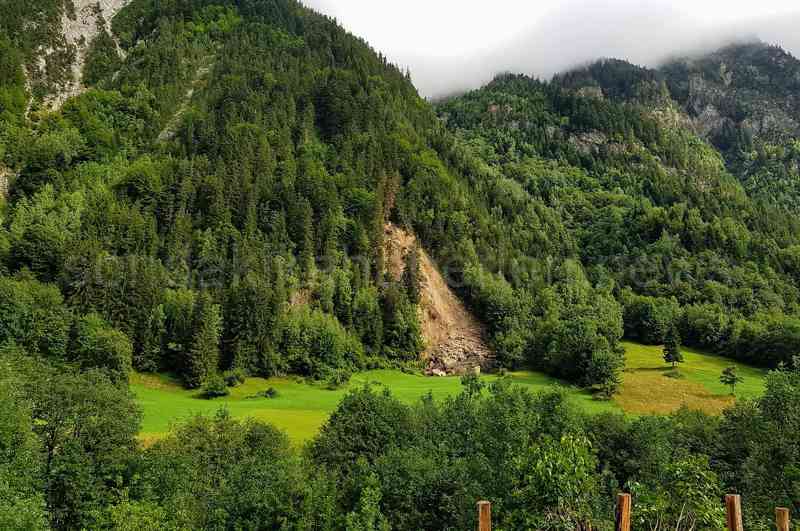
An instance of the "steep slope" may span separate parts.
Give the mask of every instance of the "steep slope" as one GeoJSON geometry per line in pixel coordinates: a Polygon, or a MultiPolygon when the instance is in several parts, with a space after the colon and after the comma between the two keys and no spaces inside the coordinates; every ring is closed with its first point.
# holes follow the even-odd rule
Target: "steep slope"
{"type": "MultiPolygon", "coordinates": [[[[440,376],[447,374],[461,374],[472,371],[476,367],[485,371],[494,368],[495,357],[485,339],[486,333],[485,328],[467,308],[453,291],[444,277],[428,254],[422,249],[420,259],[421,285],[422,289],[420,307],[422,334],[426,347],[424,354],[426,361],[426,370],[428,374],[440,376]]],[[[385,250],[388,269],[396,281],[400,281],[405,267],[405,257],[413,248],[416,242],[414,235],[391,223],[385,226],[385,250]]]]}
{"type": "Polygon", "coordinates": [[[619,60],[605,60],[560,76],[559,81],[565,86],[575,90],[591,90],[616,102],[636,103],[671,110],[665,115],[710,143],[721,153],[729,171],[741,181],[745,189],[756,200],[774,205],[794,213],[800,203],[800,149],[797,141],[800,132],[800,61],[779,47],[755,41],[736,43],[706,54],[675,59],[655,70],[643,68],[619,60]]]}
{"type": "Polygon", "coordinates": [[[775,142],[798,136],[800,128],[800,61],[779,47],[757,42],[734,44],[700,57],[683,58],[671,62],[658,69],[664,76],[675,99],[696,119],[700,132],[724,150],[731,148],[735,137],[730,136],[737,130],[753,138],[775,142]]]}
{"type": "MultiPolygon", "coordinates": [[[[332,21],[291,0],[181,1],[134,0],[114,17],[112,29],[122,51],[101,32],[85,56],[84,90],[54,112],[25,117],[24,67],[34,61],[41,43],[23,48],[5,34],[0,45],[19,52],[3,64],[0,157],[15,176],[0,241],[1,270],[57,287],[71,316],[98,315],[132,341],[132,366],[141,371],[173,370],[190,386],[201,386],[223,370],[240,369],[263,375],[298,373],[337,382],[361,367],[401,365],[418,359],[428,338],[432,369],[490,359],[489,348],[502,368],[527,364],[608,394],[619,384],[623,333],[651,342],[661,341],[666,326],[679,325],[687,342],[767,365],[787,360],[797,341],[800,266],[797,221],[748,196],[715,148],[684,125],[684,115],[657,75],[613,62],[602,79],[612,92],[509,76],[439,107],[440,121],[403,72],[332,21]],[[422,314],[403,282],[384,282],[386,240],[412,241],[385,224],[410,228],[428,253],[422,314]],[[446,264],[458,291],[448,290],[432,264],[446,264]],[[628,75],[638,79],[630,93],[628,75]]],[[[48,3],[47,19],[58,36],[62,12],[48,3]]]]}
{"type": "MultiPolygon", "coordinates": [[[[60,107],[68,98],[76,96],[84,90],[83,71],[90,48],[98,36],[102,33],[111,34],[111,20],[131,0],[72,0],[72,6],[66,6],[61,17],[61,36],[71,58],[67,67],[69,74],[53,90],[44,97],[44,107],[51,109],[60,107]]],[[[40,78],[51,60],[50,56],[58,52],[53,49],[38,50],[38,61],[35,72],[28,72],[35,78],[40,78]]]]}
{"type": "MultiPolygon", "coordinates": [[[[0,26],[0,44],[24,53],[0,64],[4,68],[0,97],[0,157],[7,172],[15,174],[0,240],[0,272],[28,275],[62,295],[58,306],[76,316],[97,316],[123,333],[131,345],[130,364],[139,371],[172,370],[190,387],[202,386],[231,368],[264,375],[295,373],[338,382],[355,370],[371,366],[395,366],[418,361],[424,344],[419,311],[400,282],[383,282],[383,225],[394,216],[399,175],[410,181],[416,175],[405,171],[415,153],[429,149],[425,131],[436,128],[435,114],[417,94],[406,75],[337,24],[291,0],[161,2],[152,0],[74,4],[40,0],[47,9],[48,32],[23,49],[0,26]],[[38,65],[58,62],[65,75],[48,78],[53,84],[26,83],[38,65]],[[33,89],[35,100],[53,103],[53,111],[24,112],[25,87],[33,89]]],[[[32,24],[35,12],[18,11],[13,20],[19,28],[32,24]]],[[[446,303],[465,312],[450,291],[446,303]]],[[[26,350],[40,347],[25,341],[26,350]]]]}
{"type": "MultiPolygon", "coordinates": [[[[694,119],[673,98],[662,74],[611,59],[559,77],[549,84],[514,75],[501,76],[484,88],[440,104],[439,115],[465,144],[476,146],[495,171],[550,208],[556,208],[576,243],[581,263],[597,285],[612,284],[615,299],[622,305],[626,336],[658,344],[669,327],[677,325],[685,342],[769,366],[782,358],[788,363],[797,345],[799,297],[795,259],[799,234],[796,218],[782,214],[780,203],[767,201],[746,188],[727,169],[733,167],[718,148],[697,134],[694,119]]],[[[534,360],[553,346],[553,338],[543,329],[527,343],[541,352],[528,354],[534,360]]],[[[496,270],[513,285],[520,300],[535,282],[516,281],[512,268],[499,266],[496,270]]],[[[505,325],[508,332],[543,325],[534,323],[505,325]]]]}

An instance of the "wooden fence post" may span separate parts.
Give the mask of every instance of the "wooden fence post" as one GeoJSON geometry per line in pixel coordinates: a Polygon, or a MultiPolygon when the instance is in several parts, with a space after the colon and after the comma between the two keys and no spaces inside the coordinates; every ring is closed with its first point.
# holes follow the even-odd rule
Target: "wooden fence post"
{"type": "Polygon", "coordinates": [[[729,531],[743,531],[743,523],[741,505],[741,499],[740,495],[727,495],[726,498],[727,526],[729,531]]]}
{"type": "Polygon", "coordinates": [[[616,531],[630,531],[631,523],[631,495],[627,493],[620,493],[617,499],[616,522],[616,531]]]}
{"type": "Polygon", "coordinates": [[[788,508],[778,507],[776,510],[776,525],[777,531],[790,531],[790,512],[788,508]]]}
{"type": "Polygon", "coordinates": [[[478,509],[478,531],[491,531],[492,527],[491,522],[491,503],[488,501],[480,501],[477,503],[478,509]]]}

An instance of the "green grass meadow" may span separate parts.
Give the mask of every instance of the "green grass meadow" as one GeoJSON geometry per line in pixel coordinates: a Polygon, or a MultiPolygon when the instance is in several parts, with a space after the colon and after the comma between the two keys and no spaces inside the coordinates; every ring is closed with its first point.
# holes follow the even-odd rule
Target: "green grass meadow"
{"type": "MultiPolygon", "coordinates": [[[[309,384],[297,378],[250,378],[242,385],[231,389],[231,396],[213,400],[203,399],[199,390],[186,390],[175,380],[166,375],[135,374],[130,384],[144,413],[141,438],[144,442],[156,440],[170,431],[171,426],[196,414],[211,414],[224,407],[236,418],[250,417],[269,422],[286,431],[293,441],[300,443],[313,437],[348,390],[368,383],[389,388],[395,397],[410,405],[429,392],[437,399],[458,393],[461,387],[459,377],[428,377],[408,374],[394,370],[375,370],[354,375],[348,386],[332,391],[323,385],[309,384]],[[279,393],[275,398],[252,397],[271,386],[279,393]]],[[[765,371],[735,363],[727,359],[702,353],[689,349],[683,349],[686,362],[679,367],[680,378],[668,377],[669,366],[663,362],[661,347],[626,343],[627,363],[620,391],[611,402],[596,400],[589,392],[570,386],[563,386],[577,405],[587,412],[624,411],[631,414],[668,413],[684,405],[711,413],[718,413],[734,402],[728,388],[719,383],[719,375],[726,366],[737,365],[744,382],[737,387],[738,397],[756,397],[763,391],[765,371]]],[[[560,382],[541,373],[529,371],[509,373],[513,382],[535,391],[545,390],[560,382]]],[[[488,375],[483,378],[488,382],[496,381],[496,376],[488,375]]]]}

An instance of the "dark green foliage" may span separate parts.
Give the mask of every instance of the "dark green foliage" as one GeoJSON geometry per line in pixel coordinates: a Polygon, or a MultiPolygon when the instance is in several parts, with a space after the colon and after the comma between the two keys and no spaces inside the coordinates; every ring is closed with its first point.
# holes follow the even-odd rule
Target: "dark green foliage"
{"type": "MultiPolygon", "coordinates": [[[[530,316],[553,315],[547,308],[552,294],[542,289],[556,283],[559,264],[577,257],[591,283],[607,288],[622,305],[625,335],[648,344],[663,342],[669,323],[679,322],[687,343],[764,366],[790,361],[792,348],[771,349],[769,343],[793,344],[799,296],[792,270],[792,252],[798,232],[794,217],[783,215],[778,205],[749,197],[713,146],[663,116],[675,113],[674,90],[661,74],[614,60],[601,62],[543,83],[521,76],[503,75],[482,89],[439,103],[437,110],[456,137],[437,142],[437,151],[457,171],[494,216],[491,223],[477,206],[456,206],[440,197],[438,227],[453,227],[447,216],[464,209],[475,222],[470,241],[448,246],[446,252],[468,262],[483,261],[483,267],[502,277],[491,290],[474,289],[477,281],[488,285],[489,275],[465,275],[466,292],[481,316],[495,332],[501,354],[519,362],[527,351],[541,350],[535,327],[525,322],[530,316]],[[504,239],[535,235],[536,248],[504,239]],[[506,304],[499,310],[498,289],[504,282],[506,304]],[[538,226],[518,227],[522,220],[538,220],[538,226]],[[495,330],[498,314],[503,317],[501,330],[495,330]]],[[[424,220],[423,211],[410,206],[407,219],[424,220]]],[[[449,234],[436,241],[459,241],[449,234]]],[[[460,197],[452,188],[446,194],[451,198],[460,197]]],[[[414,194],[414,202],[426,202],[414,194]]]]}
{"type": "Polygon", "coordinates": [[[212,399],[227,396],[230,394],[229,386],[225,378],[216,374],[208,377],[205,381],[202,391],[203,396],[208,399],[212,399]]]}
{"type": "Polygon", "coordinates": [[[0,344],[13,343],[31,352],[54,358],[65,359],[67,352],[72,315],[65,306],[61,295],[55,286],[43,284],[37,281],[28,279],[14,280],[3,276],[0,280],[0,344]]]}
{"type": "Polygon", "coordinates": [[[210,296],[206,293],[201,293],[193,310],[194,320],[193,325],[192,344],[185,362],[185,378],[187,386],[196,388],[203,384],[207,379],[218,371],[220,362],[219,355],[219,346],[222,323],[219,305],[214,304],[210,296]]]}
{"type": "Polygon", "coordinates": [[[90,45],[90,47],[84,67],[83,75],[84,83],[91,85],[98,84],[101,80],[109,78],[119,69],[122,63],[117,50],[116,44],[111,35],[103,28],[90,45]]]}
{"type": "Polygon", "coordinates": [[[257,396],[262,396],[265,398],[274,398],[278,396],[279,396],[279,392],[274,388],[270,387],[264,391],[260,392],[257,396]]]}
{"type": "Polygon", "coordinates": [[[132,347],[129,339],[122,333],[108,325],[102,318],[95,314],[90,314],[78,320],[75,325],[75,341],[70,353],[71,357],[83,368],[91,368],[106,369],[111,379],[120,382],[126,382],[131,369],[132,347]]]}
{"type": "Polygon", "coordinates": [[[140,463],[139,476],[132,490],[141,494],[134,503],[164,508],[166,514],[157,521],[169,526],[197,529],[211,528],[332,529],[324,522],[328,516],[324,498],[314,496],[314,490],[326,481],[322,473],[315,478],[307,477],[292,452],[286,435],[269,426],[255,422],[238,422],[221,412],[214,418],[199,417],[182,426],[173,434],[146,451],[140,463]]]}
{"type": "Polygon", "coordinates": [[[683,363],[684,361],[683,355],[680,349],[681,345],[681,339],[676,326],[673,323],[668,329],[663,350],[664,354],[663,356],[665,362],[671,364],[674,369],[678,363],[683,363]]]}
{"type": "Polygon", "coordinates": [[[356,465],[359,458],[371,460],[384,453],[386,449],[399,446],[410,435],[411,418],[409,409],[392,398],[388,391],[380,391],[366,387],[349,393],[343,400],[310,449],[311,453],[317,461],[338,470],[350,470],[356,465]],[[363,413],[369,411],[369,424],[363,423],[363,413]]]}
{"type": "Polygon", "coordinates": [[[310,376],[315,379],[322,379],[332,370],[354,370],[363,367],[365,361],[361,343],[351,334],[347,332],[335,318],[316,310],[311,310],[307,307],[300,307],[289,312],[280,323],[277,333],[276,349],[283,354],[284,365],[276,368],[277,371],[287,370],[296,374],[310,376]]]}
{"type": "Polygon", "coordinates": [[[12,369],[7,363],[8,360],[2,359],[0,365],[4,375],[0,380],[0,527],[6,529],[22,529],[43,530],[47,528],[47,519],[45,501],[43,494],[43,455],[41,443],[35,434],[29,404],[22,399],[22,393],[15,383],[9,379],[12,369]]]}
{"type": "Polygon", "coordinates": [[[235,387],[245,382],[247,375],[245,371],[241,369],[236,369],[232,370],[226,371],[222,374],[227,387],[235,387]]]}
{"type": "Polygon", "coordinates": [[[796,365],[791,369],[787,368],[771,372],[767,379],[767,390],[762,398],[754,402],[741,402],[725,413],[721,428],[721,466],[725,478],[742,496],[745,501],[745,511],[749,512],[753,522],[769,522],[774,514],[774,506],[791,507],[796,516],[799,509],[796,502],[800,486],[797,470],[800,462],[800,446],[794,433],[800,422],[800,372],[796,365]]]}
{"type": "Polygon", "coordinates": [[[414,303],[382,290],[383,266],[372,253],[383,244],[379,236],[391,210],[399,167],[398,139],[408,138],[419,146],[416,124],[435,120],[404,74],[331,21],[286,0],[267,4],[195,1],[186,3],[135,1],[121,11],[112,25],[125,56],[105,30],[91,43],[83,80],[91,89],[65,103],[61,109],[33,123],[20,118],[26,104],[23,70],[37,46],[46,46],[66,3],[40,0],[26,12],[3,3],[0,44],[4,51],[0,79],[0,158],[18,174],[0,238],[1,272],[31,271],[38,280],[59,284],[69,306],[81,314],[96,313],[131,339],[133,368],[140,371],[172,370],[196,388],[209,373],[236,367],[264,377],[291,370],[324,377],[329,369],[362,367],[362,351],[399,360],[415,359],[423,348],[414,303]],[[307,325],[326,328],[320,336],[356,336],[360,346],[348,345],[328,359],[324,349],[285,359],[286,331],[297,320],[288,302],[304,299],[306,290],[318,296],[313,302],[339,323],[319,319],[307,325]],[[4,31],[33,39],[24,43],[3,38],[4,31]],[[27,35],[21,28],[40,27],[43,33],[27,35]]]}
{"type": "MultiPolygon", "coordinates": [[[[135,438],[139,429],[140,413],[125,385],[112,381],[105,371],[93,369],[80,373],[63,366],[55,367],[38,360],[31,360],[30,355],[18,349],[5,348],[0,351],[0,366],[3,370],[0,386],[6,391],[10,390],[18,407],[9,409],[10,413],[23,413],[37,438],[35,446],[23,437],[18,438],[18,452],[35,452],[28,454],[28,467],[15,481],[33,481],[46,504],[49,525],[56,529],[92,528],[97,526],[99,513],[106,507],[118,501],[127,476],[128,467],[139,446],[135,438]]],[[[28,513],[18,513],[16,517],[29,520],[36,528],[36,499],[28,501],[28,513]]],[[[20,482],[20,495],[30,491],[20,482]]]]}
{"type": "Polygon", "coordinates": [[[737,384],[743,382],[743,377],[738,376],[736,366],[732,366],[724,369],[719,379],[721,384],[730,386],[731,390],[731,394],[735,394],[735,389],[737,384]]]}
{"type": "Polygon", "coordinates": [[[346,520],[346,531],[389,531],[391,528],[386,518],[380,511],[381,492],[377,477],[373,475],[368,478],[362,490],[356,510],[348,514],[346,520]]]}
{"type": "Polygon", "coordinates": [[[770,374],[766,397],[755,403],[739,403],[718,421],[685,410],[667,418],[581,417],[558,390],[536,396],[501,381],[487,390],[474,375],[457,398],[406,405],[373,388],[351,392],[302,456],[271,426],[219,417],[194,419],[145,451],[136,442],[139,414],[125,385],[129,371],[173,371],[189,386],[224,395],[243,373],[264,376],[297,373],[339,387],[359,368],[416,363],[422,351],[418,248],[408,254],[402,280],[387,280],[383,254],[388,221],[412,230],[450,284],[483,321],[502,367],[531,366],[611,396],[621,379],[623,335],[648,343],[666,342],[674,359],[681,341],[767,367],[787,366],[800,348],[800,225],[790,213],[796,208],[798,148],[789,129],[752,135],[743,124],[762,114],[750,97],[761,92],[795,114],[796,62],[773,47],[731,47],[717,57],[651,71],[610,59],[545,83],[510,74],[433,109],[419,98],[407,75],[335,23],[290,0],[133,0],[112,22],[124,55],[105,31],[91,44],[84,80],[90,88],[52,113],[38,112],[38,102],[69,74],[58,26],[71,1],[40,0],[24,3],[0,0],[0,170],[18,174],[2,211],[0,250],[0,528],[239,529],[468,529],[474,527],[474,502],[492,499],[500,529],[609,528],[613,493],[622,487],[634,493],[641,517],[667,527],[720,528],[720,493],[742,491],[754,526],[768,520],[773,506],[798,500],[797,377],[785,368],[770,374]],[[672,119],[675,108],[715,104],[726,124],[704,140],[672,119]],[[728,83],[718,57],[737,69],[720,101],[700,101],[685,82],[695,74],[719,87],[728,83]],[[29,116],[25,73],[32,74],[33,108],[29,116]],[[40,73],[37,50],[55,50],[40,73]]]}

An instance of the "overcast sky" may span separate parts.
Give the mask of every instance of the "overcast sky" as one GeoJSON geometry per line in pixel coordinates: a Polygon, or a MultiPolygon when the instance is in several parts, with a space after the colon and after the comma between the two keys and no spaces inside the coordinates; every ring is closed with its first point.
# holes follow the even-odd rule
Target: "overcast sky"
{"type": "Polygon", "coordinates": [[[433,97],[480,86],[501,71],[513,71],[548,78],[558,71],[601,57],[620,57],[638,64],[655,66],[667,56],[712,47],[733,39],[757,37],[767,42],[779,44],[796,55],[800,55],[800,2],[788,0],[605,0],[303,0],[307,5],[336,18],[350,31],[362,37],[400,66],[409,67],[416,85],[424,96],[433,97]]]}

